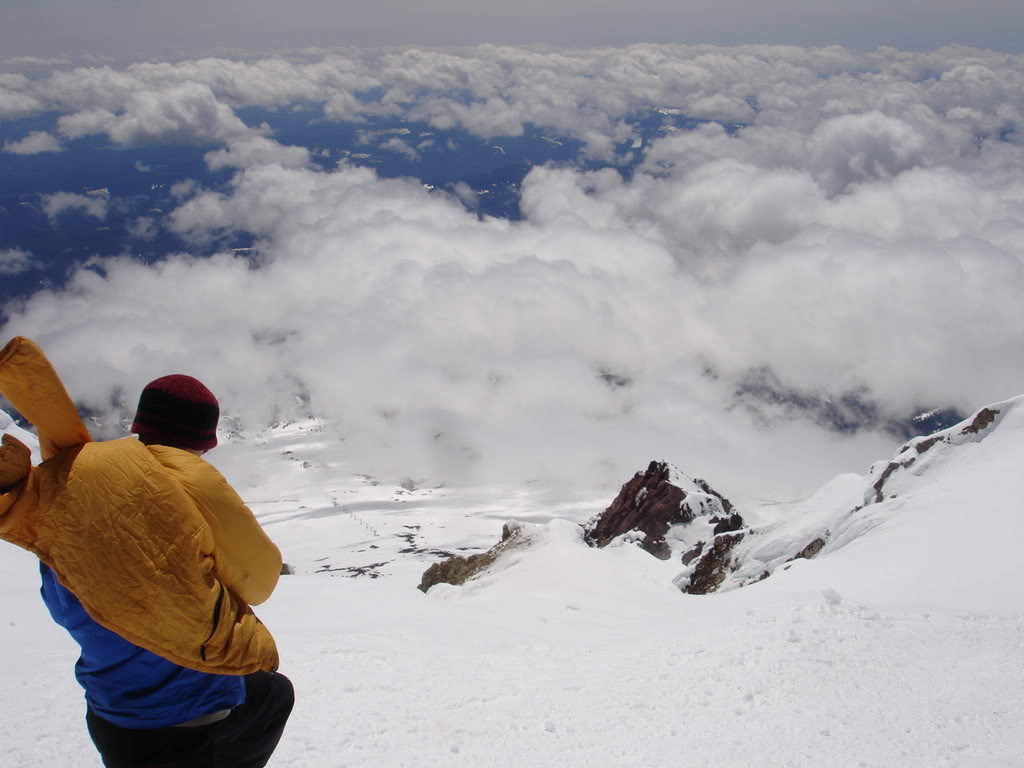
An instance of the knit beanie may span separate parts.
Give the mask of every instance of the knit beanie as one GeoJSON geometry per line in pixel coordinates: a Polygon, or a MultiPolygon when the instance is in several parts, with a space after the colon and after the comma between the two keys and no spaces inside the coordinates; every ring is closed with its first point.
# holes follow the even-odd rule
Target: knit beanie
{"type": "Polygon", "coordinates": [[[144,444],[159,444],[178,448],[205,451],[217,446],[216,428],[219,418],[219,404],[213,393],[198,380],[187,375],[175,374],[159,378],[147,384],[141,395],[131,431],[138,434],[144,444]]]}

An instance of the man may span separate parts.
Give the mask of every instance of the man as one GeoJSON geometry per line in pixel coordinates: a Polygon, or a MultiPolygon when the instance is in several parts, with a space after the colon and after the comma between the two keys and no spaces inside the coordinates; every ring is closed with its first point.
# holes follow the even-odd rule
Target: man
{"type": "Polygon", "coordinates": [[[266,601],[276,585],[281,566],[280,553],[227,481],[200,456],[215,445],[219,406],[213,394],[198,380],[184,375],[165,376],[150,383],[142,393],[132,429],[140,437],[93,443],[59,379],[37,345],[19,336],[0,351],[0,392],[37,428],[44,463],[32,468],[27,448],[7,434],[0,449],[0,537],[35,552],[41,560],[42,596],[52,615],[82,647],[75,675],[86,691],[88,730],[107,768],[260,767],[266,765],[284,730],[295,697],[289,680],[276,672],[279,657],[272,636],[248,606],[266,601]]]}

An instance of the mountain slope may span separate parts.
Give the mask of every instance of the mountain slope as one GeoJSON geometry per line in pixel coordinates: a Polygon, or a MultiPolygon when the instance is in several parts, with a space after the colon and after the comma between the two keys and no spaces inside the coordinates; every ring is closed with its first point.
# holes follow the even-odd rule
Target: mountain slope
{"type": "MultiPolygon", "coordinates": [[[[682,563],[655,558],[630,541],[595,550],[584,542],[580,525],[608,503],[584,490],[556,495],[538,490],[389,487],[351,475],[332,461],[330,441],[321,429],[301,424],[223,447],[213,454],[281,545],[296,571],[259,612],[280,642],[284,671],[297,684],[297,708],[272,765],[305,768],[392,766],[672,766],[691,761],[725,766],[788,765],[1013,766],[1024,751],[1024,665],[1017,663],[1024,636],[1016,553],[1022,410],[1019,399],[1002,405],[1001,418],[975,437],[934,443],[913,465],[888,472],[882,500],[856,509],[892,462],[879,462],[867,476],[843,476],[801,504],[748,506],[743,517],[764,544],[799,541],[829,531],[822,552],[749,587],[703,596],[683,594],[673,583],[682,563]],[[519,517],[531,541],[461,588],[438,584],[425,595],[415,588],[423,567],[441,557],[431,550],[482,550],[497,540],[504,519],[519,517]],[[372,558],[383,563],[374,579],[345,569],[372,558]]],[[[0,595],[6,618],[0,625],[0,668],[5,694],[0,700],[0,758],[5,766],[99,765],[81,725],[83,706],[72,672],[76,649],[40,604],[34,558],[7,545],[0,548],[0,595]]],[[[746,557],[784,557],[752,547],[746,557]]]]}

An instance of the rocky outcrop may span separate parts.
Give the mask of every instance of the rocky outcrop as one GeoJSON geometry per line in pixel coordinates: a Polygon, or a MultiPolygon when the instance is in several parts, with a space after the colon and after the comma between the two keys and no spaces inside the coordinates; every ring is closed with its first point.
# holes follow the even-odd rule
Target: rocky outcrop
{"type": "Polygon", "coordinates": [[[714,524],[713,533],[718,534],[737,531],[744,527],[744,522],[741,515],[734,513],[725,518],[713,517],[708,522],[714,524]]]}
{"type": "Polygon", "coordinates": [[[880,503],[899,494],[904,483],[909,480],[906,470],[910,470],[912,475],[919,476],[927,471],[927,467],[945,460],[950,450],[966,443],[978,442],[992,432],[1002,418],[1006,409],[1005,405],[1001,407],[991,406],[982,409],[963,422],[933,435],[912,440],[903,445],[895,457],[887,463],[876,464],[872,469],[872,482],[864,500],[865,504],[880,503]]]}
{"type": "Polygon", "coordinates": [[[916,437],[904,444],[890,460],[879,462],[872,466],[859,505],[828,511],[817,509],[813,499],[794,509],[791,517],[769,528],[749,533],[745,540],[736,543],[720,558],[724,566],[712,560],[704,561],[705,553],[694,563],[701,570],[690,578],[695,586],[714,585],[724,571],[725,577],[716,584],[719,590],[741,587],[766,578],[778,570],[789,568],[795,561],[809,560],[843,547],[858,536],[856,531],[869,530],[900,507],[896,503],[891,510],[878,510],[875,505],[886,504],[932,483],[934,477],[942,475],[941,466],[960,461],[964,454],[962,447],[988,439],[1018,401],[1009,401],[981,409],[960,423],[926,437],[916,437]]]}
{"type": "Polygon", "coordinates": [[[986,407],[979,411],[973,418],[970,423],[962,428],[960,433],[961,435],[978,434],[984,431],[994,423],[1001,411],[986,407]]]}
{"type": "MultiPolygon", "coordinates": [[[[763,580],[780,571],[810,566],[804,562],[840,550],[900,511],[901,505],[891,499],[910,494],[944,476],[941,466],[958,462],[974,447],[967,444],[985,441],[1015,407],[1024,407],[1024,397],[985,408],[957,425],[927,437],[917,437],[903,445],[892,459],[873,464],[868,476],[841,475],[812,497],[796,502],[786,502],[783,515],[766,515],[759,509],[756,529],[750,527],[740,511],[703,480],[689,477],[667,462],[653,461],[624,484],[610,506],[582,527],[571,526],[573,537],[581,535],[591,547],[639,547],[661,559],[679,564],[673,583],[684,593],[700,595],[740,588],[763,580]]],[[[524,540],[541,541],[536,531],[545,531],[555,520],[526,532],[517,523],[506,527],[502,542],[487,552],[467,557],[453,557],[428,569],[419,588],[425,591],[437,583],[463,584],[494,565],[503,554],[524,540]]]]}
{"type": "Polygon", "coordinates": [[[702,554],[705,546],[703,541],[699,541],[693,548],[683,553],[681,557],[681,561],[684,566],[688,566],[702,554]]]}
{"type": "Polygon", "coordinates": [[[688,579],[678,577],[676,582],[682,591],[691,594],[706,594],[716,591],[726,578],[733,566],[731,553],[744,537],[743,533],[736,533],[716,536],[708,550],[697,561],[688,579]]]}
{"type": "Polygon", "coordinates": [[[526,537],[522,525],[511,520],[503,526],[501,541],[486,552],[468,556],[452,556],[443,561],[431,565],[424,573],[418,588],[425,593],[434,585],[442,583],[461,585],[481,574],[497,560],[503,553],[524,543],[526,537]]]}
{"type": "Polygon", "coordinates": [[[585,526],[584,538],[591,546],[603,547],[613,543],[634,543],[662,560],[677,558],[687,570],[675,581],[683,591],[699,595],[714,591],[723,581],[731,566],[730,552],[743,537],[744,521],[731,502],[702,479],[690,478],[668,463],[652,461],[644,472],[639,472],[623,486],[610,506],[585,526]]]}
{"type": "Polygon", "coordinates": [[[808,544],[795,555],[793,559],[813,559],[824,547],[826,542],[824,537],[818,537],[808,544]]]}
{"type": "Polygon", "coordinates": [[[668,559],[671,552],[665,541],[665,535],[671,526],[692,522],[693,514],[688,505],[683,504],[686,498],[685,491],[670,481],[671,471],[668,464],[652,461],[645,472],[638,472],[633,478],[623,485],[618,495],[605,512],[588,525],[585,532],[585,540],[593,546],[602,547],[617,537],[630,532],[637,532],[644,535],[639,543],[642,548],[661,559],[668,559]]]}

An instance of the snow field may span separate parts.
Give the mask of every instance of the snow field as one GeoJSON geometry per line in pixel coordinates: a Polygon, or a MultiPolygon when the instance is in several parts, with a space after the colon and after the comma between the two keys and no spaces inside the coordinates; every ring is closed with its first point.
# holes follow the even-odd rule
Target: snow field
{"type": "MultiPolygon", "coordinates": [[[[284,429],[259,439],[225,444],[212,458],[252,507],[296,570],[257,612],[275,635],[298,696],[295,711],[271,766],[297,768],[503,766],[805,766],[1005,768],[1024,765],[1024,617],[1019,576],[1018,473],[1023,445],[1015,408],[986,440],[934,455],[924,471],[893,477],[898,496],[850,514],[848,503],[871,478],[844,475],[804,502],[746,507],[749,520],[768,534],[750,550],[768,562],[826,528],[834,537],[817,559],[796,561],[753,586],[705,597],[681,594],[671,583],[682,566],[657,560],[631,544],[589,549],[577,527],[612,499],[605,491],[402,486],[379,483],[336,461],[318,433],[284,429]],[[441,557],[435,551],[482,551],[498,541],[504,520],[522,519],[528,546],[513,549],[488,572],[464,586],[437,585],[426,595],[416,589],[422,570],[441,557]]],[[[72,675],[78,648],[50,619],[39,598],[36,558],[11,546],[0,547],[0,669],[6,692],[0,700],[0,766],[99,766],[85,729],[83,696],[72,675]]]]}
{"type": "MultiPolygon", "coordinates": [[[[836,593],[773,597],[757,587],[709,599],[672,594],[650,582],[627,603],[615,589],[603,594],[600,581],[589,596],[555,589],[540,594],[528,578],[504,589],[443,589],[427,595],[392,580],[366,581],[311,575],[285,578],[273,600],[259,612],[280,641],[284,667],[299,692],[295,712],[272,765],[301,768],[446,765],[671,766],[692,756],[717,765],[1019,766],[1024,668],[1014,651],[1024,647],[1024,616],[948,611],[880,610],[844,601],[836,593]]],[[[99,765],[83,728],[81,695],[71,673],[75,649],[45,615],[31,586],[32,557],[7,558],[3,570],[21,589],[4,589],[4,602],[18,618],[2,626],[5,690],[0,721],[0,759],[9,766],[99,765]]],[[[505,573],[506,578],[529,565],[522,561],[505,573]]]]}
{"type": "Polygon", "coordinates": [[[718,605],[712,599],[650,594],[626,608],[617,599],[581,601],[530,593],[460,597],[440,601],[379,585],[337,581],[338,611],[303,619],[303,597],[318,586],[310,576],[288,581],[265,613],[281,640],[286,670],[302,693],[277,764],[295,766],[440,766],[445,765],[672,766],[693,757],[703,764],[730,765],[972,766],[1018,765],[1024,667],[1006,654],[1024,642],[1022,617],[906,611],[878,611],[830,596],[808,595],[800,599],[730,600],[718,605]]]}

